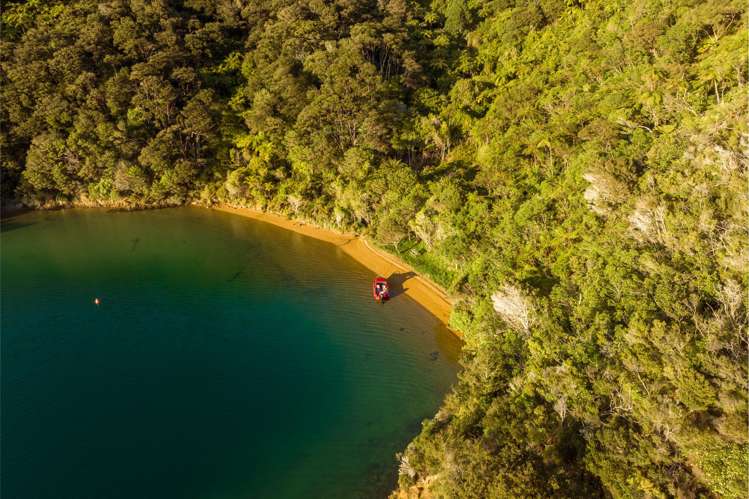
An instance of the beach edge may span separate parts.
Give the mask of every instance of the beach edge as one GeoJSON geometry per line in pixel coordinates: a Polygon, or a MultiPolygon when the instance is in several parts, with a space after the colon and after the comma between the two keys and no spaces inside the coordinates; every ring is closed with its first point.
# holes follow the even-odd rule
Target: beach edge
{"type": "Polygon", "coordinates": [[[234,206],[222,204],[205,207],[212,210],[232,214],[267,223],[319,240],[330,243],[376,274],[386,277],[398,273],[414,273],[413,277],[408,278],[403,284],[404,294],[414,300],[449,328],[451,332],[462,339],[462,333],[449,327],[449,320],[453,305],[447,293],[436,284],[393,255],[388,254],[374,247],[364,237],[351,233],[345,233],[306,222],[291,219],[282,215],[262,211],[247,207],[234,206]]]}

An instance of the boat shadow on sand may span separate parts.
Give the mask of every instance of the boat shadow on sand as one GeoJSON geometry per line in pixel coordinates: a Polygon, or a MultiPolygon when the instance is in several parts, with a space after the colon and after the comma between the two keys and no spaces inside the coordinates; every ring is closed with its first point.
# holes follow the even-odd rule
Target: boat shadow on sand
{"type": "Polygon", "coordinates": [[[404,293],[405,291],[404,283],[411,278],[416,277],[416,273],[412,271],[400,273],[393,273],[387,278],[389,290],[389,295],[391,299],[395,298],[404,293]]]}

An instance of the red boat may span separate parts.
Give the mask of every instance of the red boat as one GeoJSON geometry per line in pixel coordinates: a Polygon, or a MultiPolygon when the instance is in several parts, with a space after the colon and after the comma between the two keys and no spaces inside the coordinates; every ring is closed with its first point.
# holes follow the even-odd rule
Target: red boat
{"type": "Polygon", "coordinates": [[[387,281],[384,277],[376,277],[373,282],[372,289],[373,297],[376,301],[385,302],[389,297],[389,289],[387,281]]]}

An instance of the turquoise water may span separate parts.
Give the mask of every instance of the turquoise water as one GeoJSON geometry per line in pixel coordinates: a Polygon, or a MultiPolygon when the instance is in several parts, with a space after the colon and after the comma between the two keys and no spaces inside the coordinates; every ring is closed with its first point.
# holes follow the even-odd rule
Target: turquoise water
{"type": "Polygon", "coordinates": [[[419,431],[421,420],[433,414],[455,378],[459,343],[435,318],[403,294],[384,305],[374,304],[370,294],[371,273],[334,246],[259,222],[197,207],[137,212],[78,210],[27,213],[3,221],[0,242],[2,306],[2,421],[2,498],[236,498],[385,497],[397,478],[395,455],[419,431]]]}

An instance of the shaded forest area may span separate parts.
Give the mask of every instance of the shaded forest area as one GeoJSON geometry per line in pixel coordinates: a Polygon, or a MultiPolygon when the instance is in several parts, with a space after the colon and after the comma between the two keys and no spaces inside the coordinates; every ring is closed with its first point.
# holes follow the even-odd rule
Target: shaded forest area
{"type": "Polygon", "coordinates": [[[0,52],[3,197],[34,205],[166,206],[192,202],[246,205],[368,235],[449,289],[460,301],[450,322],[466,335],[460,380],[437,413],[400,456],[399,496],[459,497],[745,497],[747,490],[747,145],[746,3],[729,0],[333,0],[33,1],[4,3],[0,52]]]}

